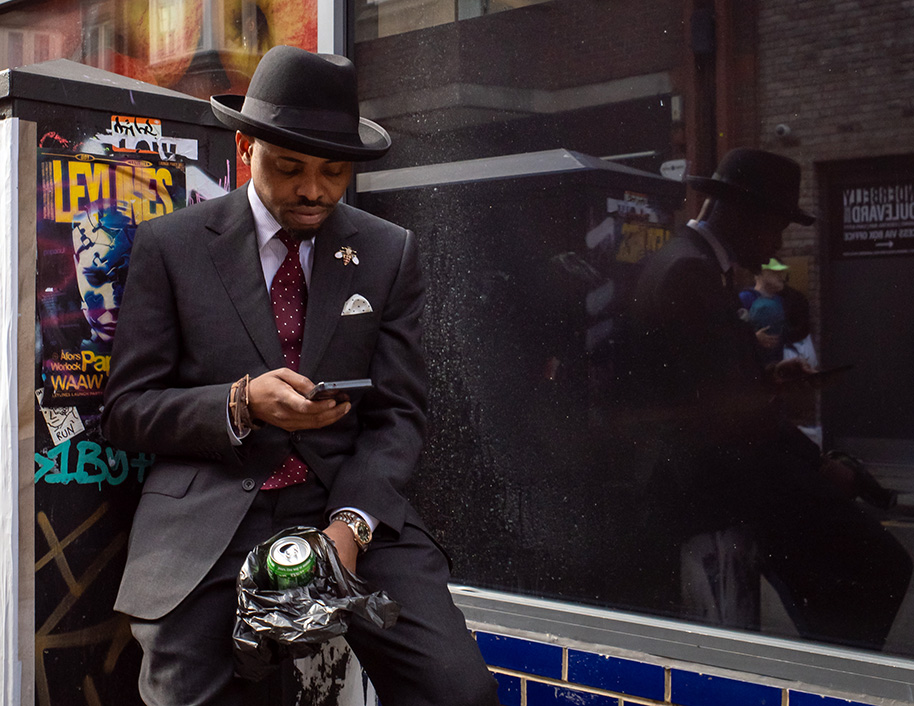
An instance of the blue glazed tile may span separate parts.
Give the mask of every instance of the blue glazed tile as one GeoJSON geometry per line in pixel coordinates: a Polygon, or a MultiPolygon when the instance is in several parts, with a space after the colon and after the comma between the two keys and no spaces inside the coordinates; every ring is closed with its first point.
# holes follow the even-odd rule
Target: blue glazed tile
{"type": "Polygon", "coordinates": [[[662,701],[664,694],[664,670],[661,666],[574,650],[569,650],[568,661],[568,681],[628,695],[662,701]]]}
{"type": "Polygon", "coordinates": [[[861,702],[847,700],[833,697],[828,697],[814,694],[791,691],[789,693],[789,702],[790,706],[872,706],[861,702]]]}
{"type": "Polygon", "coordinates": [[[521,706],[521,681],[519,677],[495,673],[494,676],[499,685],[498,692],[498,697],[500,706],[521,706]]]}
{"type": "Polygon", "coordinates": [[[673,669],[671,676],[671,702],[680,706],[732,706],[736,704],[743,706],[781,706],[781,689],[774,687],[673,669]]]}
{"type": "Polygon", "coordinates": [[[527,681],[527,706],[618,706],[618,698],[588,693],[569,688],[527,681]]]}
{"type": "Polygon", "coordinates": [[[476,637],[481,652],[488,665],[523,672],[529,674],[559,679],[562,675],[562,647],[516,638],[480,632],[476,637]]]}

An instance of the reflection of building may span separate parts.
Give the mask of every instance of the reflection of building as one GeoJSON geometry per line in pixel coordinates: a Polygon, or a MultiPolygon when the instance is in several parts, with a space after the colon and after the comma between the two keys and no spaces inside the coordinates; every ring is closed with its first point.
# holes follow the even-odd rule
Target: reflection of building
{"type": "Polygon", "coordinates": [[[357,41],[393,35],[457,21],[533,5],[548,0],[355,0],[357,17],[355,32],[357,41]]]}
{"type": "Polygon", "coordinates": [[[203,97],[219,92],[243,91],[261,55],[274,44],[291,44],[313,49],[317,41],[316,0],[297,2],[278,2],[270,0],[94,0],[82,4],[72,0],[47,0],[41,3],[15,3],[10,10],[0,11],[0,69],[60,58],[76,59],[83,63],[158,85],[203,97]]]}
{"type": "Polygon", "coordinates": [[[183,54],[191,54],[198,48],[185,46],[179,41],[184,23],[184,7],[186,3],[181,0],[150,0],[149,13],[150,17],[149,36],[149,62],[154,65],[170,59],[178,58],[183,54]]]}
{"type": "Polygon", "coordinates": [[[20,66],[44,61],[60,56],[63,43],[60,33],[32,29],[28,28],[16,29],[0,26],[0,66],[11,67],[20,66]]]}

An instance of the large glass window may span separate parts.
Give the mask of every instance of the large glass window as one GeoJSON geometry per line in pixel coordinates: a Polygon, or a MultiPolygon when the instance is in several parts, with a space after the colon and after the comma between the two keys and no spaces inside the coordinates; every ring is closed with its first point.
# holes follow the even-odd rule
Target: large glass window
{"type": "Polygon", "coordinates": [[[390,129],[395,143],[390,154],[358,175],[360,204],[418,232],[430,284],[427,343],[430,355],[432,436],[413,492],[424,514],[454,554],[456,580],[473,585],[901,654],[914,654],[910,554],[914,548],[910,357],[914,335],[904,312],[911,252],[914,127],[905,100],[885,101],[914,79],[903,58],[914,52],[914,16],[888,0],[857,11],[830,1],[800,10],[791,3],[572,1],[509,4],[357,0],[355,54],[367,114],[390,129]],[[787,226],[773,266],[757,273],[737,267],[729,301],[724,284],[669,276],[677,246],[663,248],[702,207],[704,196],[682,183],[684,174],[709,176],[731,147],[762,148],[794,159],[802,169],[799,206],[819,216],[814,226],[787,226]],[[768,388],[763,366],[801,355],[825,371],[822,383],[768,388]]]}

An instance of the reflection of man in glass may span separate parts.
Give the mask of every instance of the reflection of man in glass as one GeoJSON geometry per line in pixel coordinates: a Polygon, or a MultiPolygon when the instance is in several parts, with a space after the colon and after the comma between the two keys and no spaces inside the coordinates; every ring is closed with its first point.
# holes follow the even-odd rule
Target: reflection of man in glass
{"type": "Polygon", "coordinates": [[[110,352],[117,323],[117,318],[126,277],[135,225],[129,204],[120,201],[96,205],[71,223],[76,277],[82,300],[82,310],[90,328],[90,338],[82,343],[82,348],[100,352],[110,352]]]}
{"type": "MultiPolygon", "coordinates": [[[[753,328],[739,316],[740,303],[732,286],[732,267],[737,264],[757,273],[780,249],[782,231],[792,222],[809,225],[814,219],[798,207],[800,168],[794,161],[760,150],[738,149],[725,156],[713,178],[690,178],[693,187],[709,196],[699,216],[651,258],[638,282],[633,308],[639,332],[637,371],[640,402],[649,413],[647,427],[659,459],[655,465],[657,514],[651,518],[666,534],[662,541],[683,547],[682,566],[689,566],[688,548],[702,535],[726,536],[736,530],[757,546],[761,569],[777,589],[802,636],[874,648],[882,647],[907,589],[913,563],[904,549],[884,527],[822,474],[819,449],[778,413],[778,395],[786,386],[806,384],[811,369],[802,358],[762,365],[753,328]]],[[[691,562],[710,575],[708,620],[728,623],[726,601],[738,602],[758,589],[758,573],[733,571],[729,576],[710,576],[743,559],[718,550],[691,562]]]]}

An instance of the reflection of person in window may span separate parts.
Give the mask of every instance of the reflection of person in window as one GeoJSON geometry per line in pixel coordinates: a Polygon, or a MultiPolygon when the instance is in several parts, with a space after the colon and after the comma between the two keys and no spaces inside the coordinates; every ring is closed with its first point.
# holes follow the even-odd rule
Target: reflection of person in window
{"type": "Polygon", "coordinates": [[[785,288],[788,266],[772,257],[755,276],[755,288],[740,291],[740,303],[755,331],[756,338],[761,348],[762,357],[765,364],[775,363],[783,358],[786,328],[786,315],[784,303],[781,294],[785,288]]]}
{"type": "Polygon", "coordinates": [[[802,359],[781,360],[764,368],[758,361],[755,332],[739,315],[739,303],[733,290],[731,268],[735,263],[757,273],[781,246],[781,234],[791,221],[809,225],[813,218],[798,208],[800,168],[795,162],[761,150],[737,149],[725,157],[713,178],[690,178],[694,187],[708,195],[700,216],[652,257],[638,283],[633,307],[639,330],[640,402],[651,415],[650,442],[663,451],[654,467],[655,524],[672,534],[662,539],[681,544],[699,535],[740,528],[757,543],[764,573],[778,590],[802,636],[873,648],[882,647],[908,586],[913,562],[898,541],[874,518],[822,474],[819,448],[793,426],[785,423],[776,402],[784,387],[802,384],[811,367],[802,359]]]}
{"type": "Polygon", "coordinates": [[[87,212],[72,222],[72,237],[76,278],[82,300],[82,310],[90,328],[90,336],[80,347],[97,352],[110,352],[117,323],[118,313],[129,261],[130,248],[135,227],[128,204],[120,203],[101,206],[87,212]]]}

